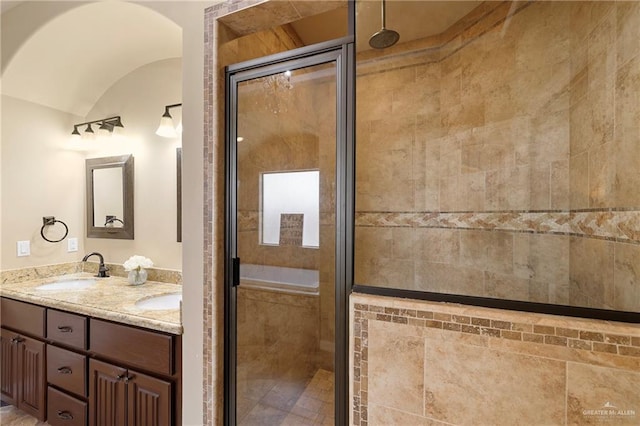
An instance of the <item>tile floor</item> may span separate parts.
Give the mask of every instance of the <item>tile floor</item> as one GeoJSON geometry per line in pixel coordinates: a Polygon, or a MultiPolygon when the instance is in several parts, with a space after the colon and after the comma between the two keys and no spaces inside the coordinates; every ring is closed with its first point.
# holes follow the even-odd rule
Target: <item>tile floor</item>
{"type": "MultiPolygon", "coordinates": [[[[244,411],[240,399],[238,409],[241,426],[295,426],[318,425],[334,425],[334,373],[319,368],[307,383],[279,381],[274,384],[272,380],[260,384],[270,388],[258,402],[253,405],[244,415],[239,414],[244,411]]],[[[245,405],[251,402],[244,400],[245,405]]]]}
{"type": "Polygon", "coordinates": [[[10,405],[0,407],[0,425],[5,426],[46,426],[49,424],[40,422],[33,417],[21,411],[10,405]]]}

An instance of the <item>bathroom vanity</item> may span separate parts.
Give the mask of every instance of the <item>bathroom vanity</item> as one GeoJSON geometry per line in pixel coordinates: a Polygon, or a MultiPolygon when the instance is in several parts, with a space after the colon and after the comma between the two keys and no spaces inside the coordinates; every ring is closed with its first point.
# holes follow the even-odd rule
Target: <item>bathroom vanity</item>
{"type": "Polygon", "coordinates": [[[1,289],[0,370],[0,399],[52,425],[164,425],[179,424],[181,417],[181,359],[182,347],[179,309],[147,310],[138,308],[135,302],[154,296],[179,291],[180,287],[172,284],[150,283],[136,287],[127,286],[125,278],[112,277],[95,281],[89,289],[42,291],[42,280],[11,285],[3,284],[1,289]]]}

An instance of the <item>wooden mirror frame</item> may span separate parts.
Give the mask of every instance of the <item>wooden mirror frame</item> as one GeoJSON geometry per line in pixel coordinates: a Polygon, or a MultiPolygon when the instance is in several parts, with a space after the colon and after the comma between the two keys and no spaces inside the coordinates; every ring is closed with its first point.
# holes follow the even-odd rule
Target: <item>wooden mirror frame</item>
{"type": "Polygon", "coordinates": [[[88,238],[129,239],[134,240],[134,160],[133,155],[129,154],[120,156],[86,159],[86,225],[88,238]],[[95,226],[94,221],[94,182],[93,171],[105,168],[122,168],[123,198],[123,218],[121,219],[124,223],[123,227],[117,227],[95,226]]]}

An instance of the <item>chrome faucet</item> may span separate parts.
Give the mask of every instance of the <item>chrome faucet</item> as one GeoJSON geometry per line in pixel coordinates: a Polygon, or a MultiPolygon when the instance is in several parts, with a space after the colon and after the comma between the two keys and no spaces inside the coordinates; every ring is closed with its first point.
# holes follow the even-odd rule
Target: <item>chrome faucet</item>
{"type": "Polygon", "coordinates": [[[96,252],[92,252],[83,257],[82,262],[86,262],[89,257],[94,256],[94,255],[99,257],[99,262],[100,260],[99,267],[97,277],[108,277],[110,276],[106,273],[109,269],[105,266],[103,257],[100,253],[96,252]]]}

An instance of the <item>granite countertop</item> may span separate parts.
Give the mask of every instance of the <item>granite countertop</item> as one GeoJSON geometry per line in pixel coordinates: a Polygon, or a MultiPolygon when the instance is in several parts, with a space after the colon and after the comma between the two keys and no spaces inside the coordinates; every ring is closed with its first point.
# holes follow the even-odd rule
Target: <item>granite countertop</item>
{"type": "Polygon", "coordinates": [[[53,308],[117,322],[175,334],[182,334],[181,314],[180,309],[160,310],[144,310],[136,307],[135,303],[140,300],[154,296],[182,292],[182,286],[174,284],[150,281],[138,286],[129,285],[126,278],[114,276],[106,278],[97,278],[89,273],[77,273],[14,283],[1,283],[0,288],[0,295],[14,299],[53,308]],[[86,289],[62,290],[39,290],[35,287],[48,283],[70,279],[85,279],[92,278],[96,279],[96,284],[86,289]]]}

